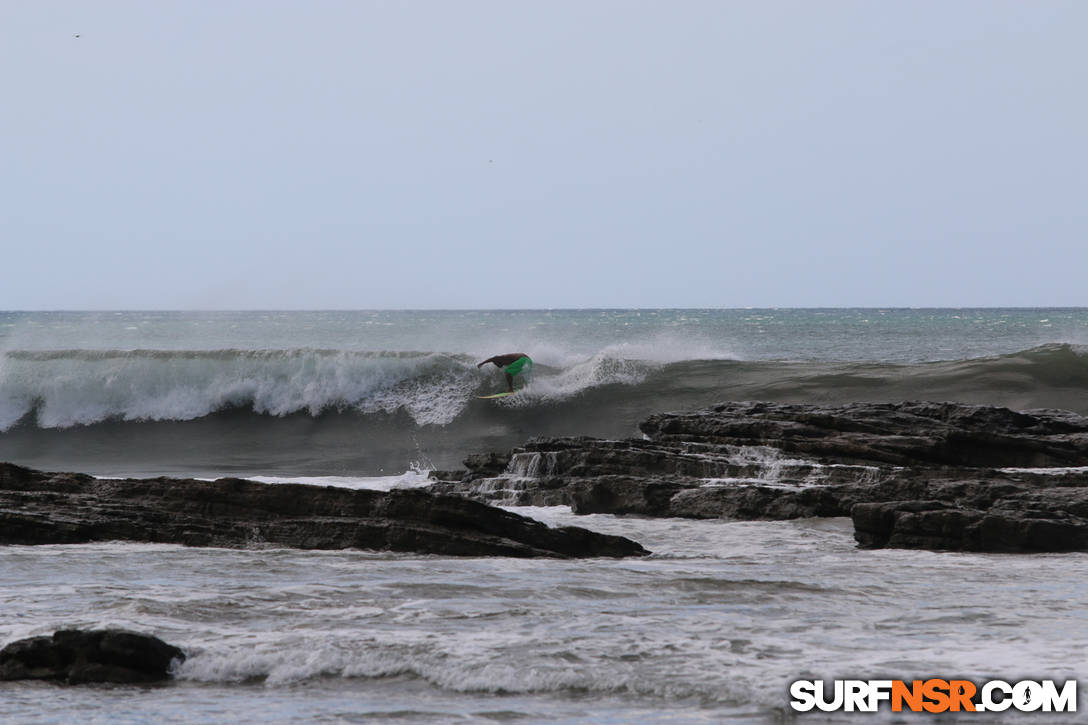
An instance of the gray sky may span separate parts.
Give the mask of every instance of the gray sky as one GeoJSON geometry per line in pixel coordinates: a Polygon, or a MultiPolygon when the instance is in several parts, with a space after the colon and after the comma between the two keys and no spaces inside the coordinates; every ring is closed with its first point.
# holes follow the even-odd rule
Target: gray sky
{"type": "Polygon", "coordinates": [[[679,1],[419,2],[350,1],[12,2],[0,6],[0,241],[3,264],[0,309],[165,308],[378,308],[1088,305],[1088,2],[679,1]]]}

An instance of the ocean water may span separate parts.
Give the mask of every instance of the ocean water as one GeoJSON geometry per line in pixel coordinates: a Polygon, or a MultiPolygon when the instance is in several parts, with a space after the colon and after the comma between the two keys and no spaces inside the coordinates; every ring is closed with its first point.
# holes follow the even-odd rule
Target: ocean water
{"type": "MultiPolygon", "coordinates": [[[[0,644],[64,627],[119,626],[156,634],[191,653],[170,686],[62,688],[42,683],[0,683],[0,722],[790,722],[788,683],[796,679],[875,678],[1080,679],[1080,702],[1088,704],[1088,554],[1018,556],[858,550],[848,519],[746,522],[575,516],[563,508],[511,509],[554,524],[573,524],[634,538],[655,553],[642,560],[528,561],[491,558],[461,559],[357,551],[227,550],[127,544],[0,548],[0,644]]],[[[510,448],[535,435],[631,436],[647,414],[742,399],[823,402],[930,399],[1088,411],[1088,309],[886,310],[627,310],[478,312],[0,313],[0,459],[35,467],[109,475],[248,475],[271,483],[293,481],[364,488],[425,485],[427,469],[455,467],[467,453],[510,448]],[[525,389],[504,402],[475,399],[503,386],[497,369],[476,362],[509,351],[525,351],[537,362],[525,389]]],[[[885,714],[797,716],[799,722],[931,722],[885,714]]],[[[1081,716],[1002,715],[996,722],[1077,722],[1081,716]]]]}
{"type": "Polygon", "coordinates": [[[737,400],[837,402],[926,399],[998,404],[1015,408],[1058,407],[1088,414],[1088,309],[941,310],[626,310],[474,312],[0,313],[0,458],[44,469],[77,470],[102,475],[195,475],[390,476],[415,468],[455,468],[467,452],[510,449],[532,436],[581,434],[620,438],[635,434],[638,421],[653,413],[737,400]],[[500,402],[475,397],[504,389],[501,375],[493,365],[478,370],[476,362],[511,350],[527,352],[535,361],[532,378],[520,394],[500,402]]]}

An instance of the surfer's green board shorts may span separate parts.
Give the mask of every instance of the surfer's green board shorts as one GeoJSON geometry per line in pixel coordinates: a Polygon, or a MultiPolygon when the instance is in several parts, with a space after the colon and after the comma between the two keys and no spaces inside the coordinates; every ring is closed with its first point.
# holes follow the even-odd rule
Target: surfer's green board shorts
{"type": "Polygon", "coordinates": [[[502,369],[511,376],[515,376],[523,371],[527,372],[531,371],[532,363],[531,359],[526,356],[522,356],[502,369]]]}

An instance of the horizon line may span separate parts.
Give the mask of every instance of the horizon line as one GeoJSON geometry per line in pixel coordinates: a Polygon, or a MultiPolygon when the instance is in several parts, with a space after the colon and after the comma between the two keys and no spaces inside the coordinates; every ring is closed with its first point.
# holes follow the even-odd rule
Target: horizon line
{"type": "Polygon", "coordinates": [[[197,313],[241,313],[245,312],[266,313],[307,312],[508,312],[593,311],[734,311],[757,310],[949,310],[1087,310],[1088,305],[967,305],[963,306],[929,305],[914,306],[904,305],[797,306],[754,306],[699,307],[695,306],[661,307],[581,307],[570,306],[522,308],[438,307],[401,308],[397,307],[344,307],[228,308],[48,308],[22,308],[0,309],[0,313],[138,313],[142,312],[197,313]]]}

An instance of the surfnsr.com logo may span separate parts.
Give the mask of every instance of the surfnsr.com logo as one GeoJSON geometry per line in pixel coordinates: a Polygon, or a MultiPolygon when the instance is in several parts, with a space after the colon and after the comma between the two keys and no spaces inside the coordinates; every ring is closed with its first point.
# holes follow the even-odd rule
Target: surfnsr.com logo
{"type": "Polygon", "coordinates": [[[889,703],[893,712],[904,711],[938,713],[947,712],[1001,712],[1011,708],[1023,712],[1077,712],[1077,680],[1067,680],[1060,687],[1054,680],[1007,682],[1000,680],[991,680],[979,686],[968,680],[931,678],[926,680],[834,680],[832,684],[817,680],[797,680],[790,685],[791,706],[795,711],[806,712],[815,708],[825,712],[838,711],[877,712],[883,703],[889,703]]]}

